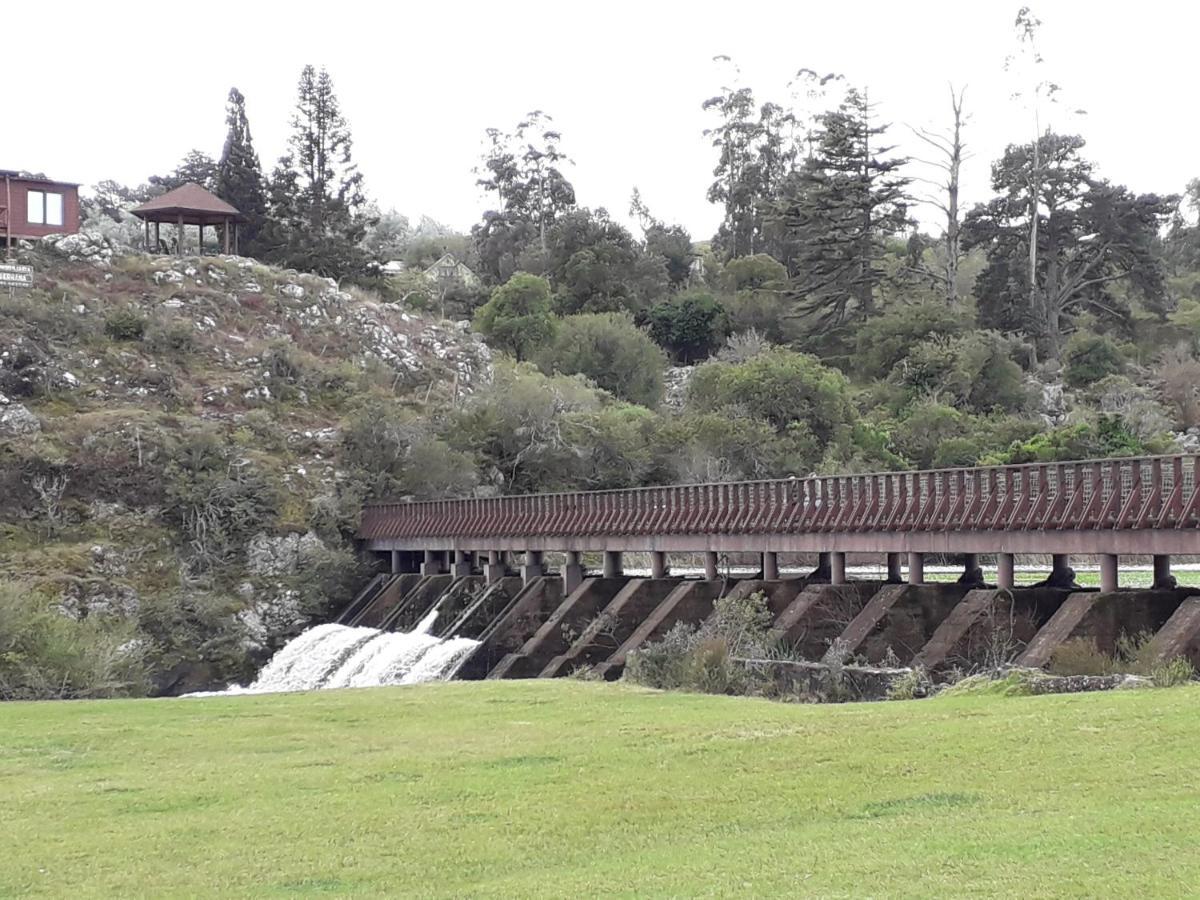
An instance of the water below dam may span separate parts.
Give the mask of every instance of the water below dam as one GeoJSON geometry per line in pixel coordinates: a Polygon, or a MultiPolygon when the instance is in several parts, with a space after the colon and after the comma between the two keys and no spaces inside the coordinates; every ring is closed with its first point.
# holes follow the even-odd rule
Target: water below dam
{"type": "Polygon", "coordinates": [[[221,692],[202,692],[186,696],[204,696],[309,691],[313,690],[412,684],[451,679],[478,645],[476,641],[464,638],[440,639],[429,634],[437,614],[432,612],[410,632],[387,632],[372,628],[329,624],[318,625],[303,632],[278,651],[249,686],[234,685],[221,692]]]}

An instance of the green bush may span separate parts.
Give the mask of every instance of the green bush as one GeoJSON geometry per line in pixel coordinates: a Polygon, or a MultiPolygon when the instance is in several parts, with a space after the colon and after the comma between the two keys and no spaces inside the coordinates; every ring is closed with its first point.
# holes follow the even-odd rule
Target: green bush
{"type": "Polygon", "coordinates": [[[654,340],[670,352],[677,362],[690,364],[708,357],[719,347],[729,331],[729,318],[727,310],[711,293],[698,289],[679,292],[669,300],[653,306],[646,314],[645,321],[654,340]]]}
{"type": "Polygon", "coordinates": [[[714,412],[736,407],[751,417],[763,420],[780,434],[797,425],[807,428],[823,444],[832,440],[838,428],[849,425],[852,418],[848,381],[841,373],[824,365],[816,357],[781,349],[774,349],[737,364],[710,362],[698,368],[691,378],[688,389],[688,407],[701,412],[714,412]]]}
{"type": "Polygon", "coordinates": [[[147,320],[133,308],[123,308],[109,314],[105,319],[104,328],[106,334],[115,341],[142,341],[147,327],[147,320]]]}
{"type": "Polygon", "coordinates": [[[476,327],[498,347],[507,350],[519,361],[529,358],[530,354],[553,336],[556,324],[549,284],[544,279],[519,271],[493,292],[491,298],[476,312],[476,327]]]}
{"type": "Polygon", "coordinates": [[[1125,367],[1125,361],[1117,344],[1105,335],[1083,332],[1079,332],[1070,339],[1063,356],[1065,381],[1071,386],[1078,388],[1085,387],[1099,381],[1107,376],[1121,374],[1125,367]]]}
{"type": "Polygon", "coordinates": [[[55,600],[28,585],[0,581],[0,700],[31,700],[99,698],[142,694],[145,688],[143,646],[132,623],[117,617],[88,617],[76,620],[57,609],[55,600]]]}
{"type": "Polygon", "coordinates": [[[545,373],[581,374],[621,399],[653,408],[661,400],[663,388],[663,372],[667,361],[662,351],[646,333],[635,325],[628,313],[585,313],[566,317],[560,322],[553,340],[536,355],[538,365],[545,373]]]}
{"type": "Polygon", "coordinates": [[[897,304],[889,307],[881,314],[866,321],[856,332],[857,351],[854,357],[855,373],[868,377],[885,378],[914,346],[935,336],[946,338],[962,335],[972,324],[962,311],[950,309],[940,300],[915,304],[897,304]]]}
{"type": "Polygon", "coordinates": [[[761,591],[745,597],[726,596],[716,602],[713,613],[700,627],[678,622],[660,642],[651,643],[631,654],[624,677],[635,683],[660,689],[672,689],[721,694],[760,693],[768,688],[736,659],[760,659],[775,654],[775,641],[770,629],[773,618],[761,591]]]}
{"type": "Polygon", "coordinates": [[[1020,411],[1029,405],[1030,396],[1021,367],[1011,358],[1008,343],[1000,334],[992,332],[974,332],[951,338],[936,336],[922,341],[894,366],[891,379],[908,387],[912,395],[934,397],[962,409],[983,413],[995,410],[1009,412],[1020,411]]]}
{"type": "Polygon", "coordinates": [[[235,614],[242,604],[237,598],[194,590],[151,594],[142,600],[137,622],[145,641],[145,660],[155,694],[169,695],[198,690],[217,689],[231,683],[248,681],[253,675],[253,664],[247,651],[245,629],[235,614]]]}
{"type": "Polygon", "coordinates": [[[174,319],[165,322],[159,321],[153,323],[146,329],[145,336],[147,345],[152,351],[162,354],[187,354],[196,348],[195,328],[188,320],[174,319]]]}

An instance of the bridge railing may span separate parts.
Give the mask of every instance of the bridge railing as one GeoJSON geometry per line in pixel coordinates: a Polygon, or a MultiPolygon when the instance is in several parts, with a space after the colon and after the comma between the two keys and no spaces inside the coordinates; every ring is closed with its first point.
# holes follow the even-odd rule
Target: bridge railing
{"type": "Polygon", "coordinates": [[[1176,529],[1200,527],[1200,456],[1181,455],[1003,466],[648,487],[633,489],[373,504],[364,507],[359,536],[368,539],[552,536],[778,534],[875,532],[1025,530],[1176,529]]]}

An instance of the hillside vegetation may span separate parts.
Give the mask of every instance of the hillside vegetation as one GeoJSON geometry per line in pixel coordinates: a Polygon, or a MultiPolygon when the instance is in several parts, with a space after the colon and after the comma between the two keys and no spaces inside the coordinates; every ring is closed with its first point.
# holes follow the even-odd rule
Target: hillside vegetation
{"type": "Polygon", "coordinates": [[[455,684],[255,697],[0,705],[0,767],[9,847],[0,862],[0,895],[254,895],[313,892],[380,896],[673,896],[722,895],[854,897],[1007,896],[1179,896],[1200,878],[1190,765],[1200,736],[1199,687],[1031,698],[983,696],[841,706],[801,706],[562,681],[455,684]]]}

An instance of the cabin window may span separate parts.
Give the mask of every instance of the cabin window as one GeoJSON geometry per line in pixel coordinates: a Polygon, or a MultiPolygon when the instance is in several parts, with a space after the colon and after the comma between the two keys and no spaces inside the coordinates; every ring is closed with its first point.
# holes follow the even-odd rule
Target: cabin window
{"type": "Polygon", "coordinates": [[[55,226],[62,226],[64,213],[63,194],[54,192],[38,191],[30,190],[27,194],[27,222],[31,224],[55,226]]]}

